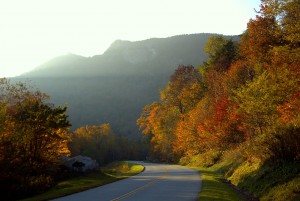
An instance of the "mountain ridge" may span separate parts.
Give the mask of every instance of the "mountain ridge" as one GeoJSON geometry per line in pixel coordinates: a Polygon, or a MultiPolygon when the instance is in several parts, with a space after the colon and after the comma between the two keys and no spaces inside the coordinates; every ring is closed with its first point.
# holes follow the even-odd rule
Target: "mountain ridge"
{"type": "MultiPolygon", "coordinates": [[[[196,67],[208,58],[203,50],[208,38],[216,34],[194,34],[190,35],[183,35],[164,38],[154,38],[136,42],[117,40],[101,55],[96,55],[92,57],[84,57],[72,54],[67,54],[51,60],[32,71],[13,79],[20,81],[29,79],[35,87],[50,95],[51,101],[56,105],[68,104],[68,113],[74,129],[84,125],[98,125],[104,123],[111,123],[112,127],[116,133],[131,136],[139,133],[136,123],[136,119],[140,114],[143,107],[159,98],[159,90],[165,87],[168,82],[171,75],[180,64],[193,65],[196,67]]],[[[238,36],[229,36],[235,40],[238,36]]]]}
{"type": "Polygon", "coordinates": [[[74,76],[72,77],[81,76],[110,75],[118,73],[112,69],[122,70],[117,66],[124,63],[127,65],[133,65],[130,74],[135,73],[140,73],[145,74],[150,72],[148,71],[144,71],[134,65],[136,65],[150,61],[154,59],[164,60],[167,56],[170,61],[174,62],[167,64],[168,69],[165,73],[170,74],[174,68],[173,66],[189,62],[188,64],[194,65],[198,65],[200,60],[206,59],[206,56],[202,48],[204,45],[202,41],[206,41],[207,38],[215,34],[192,34],[188,35],[182,35],[165,38],[154,38],[138,41],[116,40],[110,46],[103,54],[86,57],[74,54],[67,54],[56,57],[40,65],[33,70],[20,75],[19,77],[56,77],[58,76],[63,77],[74,76]],[[179,58],[183,50],[176,50],[178,47],[185,48],[186,53],[191,51],[198,52],[199,58],[195,57],[187,59],[179,58]],[[176,54],[172,57],[166,53],[171,49],[176,54]],[[72,65],[72,69],[65,67],[72,65]],[[193,44],[198,44],[198,48],[193,44]]]}

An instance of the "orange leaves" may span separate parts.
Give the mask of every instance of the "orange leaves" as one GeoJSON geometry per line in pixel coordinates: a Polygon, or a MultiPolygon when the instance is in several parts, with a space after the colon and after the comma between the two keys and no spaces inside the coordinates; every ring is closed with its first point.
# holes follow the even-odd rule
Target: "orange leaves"
{"type": "Polygon", "coordinates": [[[189,147],[190,143],[189,141],[190,135],[188,133],[186,126],[187,126],[184,121],[180,121],[177,125],[177,127],[175,131],[176,139],[173,145],[173,151],[176,153],[187,153],[188,145],[189,147]]]}
{"type": "Polygon", "coordinates": [[[279,112],[281,116],[281,120],[285,123],[291,123],[300,126],[300,92],[294,94],[291,99],[285,102],[282,106],[278,106],[277,109],[279,112]]]}
{"type": "Polygon", "coordinates": [[[235,89],[242,86],[246,84],[246,82],[252,80],[255,74],[254,69],[248,65],[247,64],[244,60],[238,60],[231,65],[229,70],[227,72],[226,76],[224,80],[224,85],[225,83],[227,93],[231,94],[233,89],[235,89]]]}
{"type": "Polygon", "coordinates": [[[201,86],[200,75],[198,71],[193,66],[187,65],[189,66],[180,65],[171,77],[170,82],[167,86],[165,90],[162,91],[161,95],[161,99],[162,103],[169,107],[169,106],[173,107],[177,107],[180,113],[182,114],[186,113],[200,100],[203,95],[203,90],[201,86]]]}
{"type": "Polygon", "coordinates": [[[201,113],[204,113],[204,111],[201,111],[200,107],[196,107],[184,116],[184,118],[179,121],[176,126],[175,133],[175,137],[176,137],[173,144],[173,149],[176,153],[180,153],[182,155],[194,155],[199,153],[203,151],[203,147],[201,143],[199,143],[199,133],[197,130],[197,126],[201,121],[201,113]]]}
{"type": "Polygon", "coordinates": [[[143,111],[141,115],[137,121],[137,125],[138,125],[145,135],[151,134],[152,129],[154,124],[157,111],[158,111],[159,105],[157,102],[155,102],[151,104],[144,107],[143,111]]]}
{"type": "Polygon", "coordinates": [[[187,114],[199,101],[203,97],[204,91],[201,85],[200,76],[199,72],[192,66],[188,66],[180,65],[171,77],[170,81],[166,88],[161,91],[160,103],[155,102],[145,107],[140,117],[137,121],[137,123],[144,134],[149,135],[152,145],[152,154],[154,154],[163,160],[175,160],[175,156],[169,153],[175,152],[179,153],[188,146],[189,136],[189,129],[185,129],[188,125],[184,123],[184,119],[187,118],[187,114]]]}
{"type": "MultiPolygon", "coordinates": [[[[31,174],[33,171],[36,174],[43,171],[47,168],[55,166],[59,160],[62,154],[68,155],[70,152],[67,145],[69,137],[67,132],[70,126],[70,124],[65,113],[67,108],[59,106],[57,107],[48,103],[47,101],[49,97],[45,94],[39,91],[35,91],[29,86],[23,83],[12,84],[9,80],[1,79],[0,82],[0,123],[2,127],[0,130],[0,156],[1,154],[0,163],[10,168],[20,166],[24,168],[21,172],[14,172],[18,174],[31,174]]],[[[17,171],[12,168],[12,172],[17,171]]]]}
{"type": "Polygon", "coordinates": [[[272,46],[277,45],[279,42],[276,33],[277,26],[274,18],[264,18],[258,15],[255,20],[250,20],[248,24],[248,28],[241,38],[240,51],[241,56],[247,58],[248,63],[251,65],[255,65],[262,62],[268,62],[269,58],[267,55],[272,46]]]}
{"type": "MultiPolygon", "coordinates": [[[[201,81],[195,70],[190,66],[180,66],[172,76],[169,84],[161,94],[161,103],[156,103],[157,107],[152,106],[148,112],[142,114],[142,118],[146,124],[139,123],[146,133],[151,132],[154,136],[151,141],[157,145],[161,142],[166,142],[173,147],[172,151],[182,156],[198,154],[212,149],[225,150],[232,146],[236,146],[245,141],[251,141],[278,132],[279,126],[285,126],[300,127],[300,95],[299,91],[300,81],[300,70],[299,27],[299,13],[294,12],[300,7],[299,1],[288,0],[284,1],[263,0],[261,9],[256,19],[250,20],[248,24],[248,30],[243,34],[238,49],[232,41],[220,36],[209,39],[206,50],[209,55],[209,60],[201,65],[201,81]]],[[[161,147],[160,151],[166,147],[161,147]]]]}

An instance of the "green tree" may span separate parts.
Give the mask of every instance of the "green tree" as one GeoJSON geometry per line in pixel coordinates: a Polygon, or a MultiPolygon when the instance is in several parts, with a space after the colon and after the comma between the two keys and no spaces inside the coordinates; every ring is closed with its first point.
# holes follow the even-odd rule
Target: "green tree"
{"type": "Polygon", "coordinates": [[[208,68],[213,69],[217,71],[226,71],[237,56],[236,44],[230,39],[230,40],[226,39],[225,37],[221,35],[216,35],[218,36],[213,36],[209,38],[205,46],[205,51],[208,55],[209,59],[208,60],[204,65],[204,69],[208,68]]]}

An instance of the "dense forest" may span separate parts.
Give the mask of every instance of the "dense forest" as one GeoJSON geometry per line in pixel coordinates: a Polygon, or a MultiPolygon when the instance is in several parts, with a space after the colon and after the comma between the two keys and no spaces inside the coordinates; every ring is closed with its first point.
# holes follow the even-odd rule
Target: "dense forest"
{"type": "Polygon", "coordinates": [[[151,158],[163,161],[209,167],[223,162],[222,171],[234,184],[246,189],[259,198],[271,200],[295,200],[299,197],[300,127],[300,31],[300,2],[292,0],[276,1],[262,0],[261,8],[256,18],[249,21],[247,30],[242,35],[239,44],[222,36],[214,36],[209,39],[205,47],[205,51],[209,56],[208,60],[196,68],[190,65],[180,65],[172,75],[168,84],[160,93],[160,100],[146,106],[137,122],[143,132],[151,141],[151,158]],[[279,196],[274,195],[282,188],[286,190],[279,196]],[[273,186],[277,190],[272,191],[273,186]]]}

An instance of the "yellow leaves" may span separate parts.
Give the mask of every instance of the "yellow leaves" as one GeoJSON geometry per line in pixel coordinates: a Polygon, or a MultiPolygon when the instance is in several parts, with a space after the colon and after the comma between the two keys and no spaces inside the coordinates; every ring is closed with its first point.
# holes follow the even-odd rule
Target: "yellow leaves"
{"type": "Polygon", "coordinates": [[[174,141],[174,124],[175,126],[179,117],[180,119],[180,112],[176,106],[168,105],[165,103],[159,103],[155,102],[146,106],[143,111],[140,117],[137,121],[137,123],[142,130],[144,134],[149,136],[152,146],[152,154],[156,154],[160,155],[161,159],[168,160],[172,158],[171,156],[167,156],[172,152],[172,145],[174,141]]]}
{"type": "Polygon", "coordinates": [[[102,131],[105,135],[108,135],[112,133],[112,131],[111,127],[109,123],[104,123],[106,124],[102,124],[100,127],[100,131],[101,129],[102,131]]]}
{"type": "MultiPolygon", "coordinates": [[[[71,136],[72,138],[71,142],[69,143],[69,147],[73,156],[79,155],[83,155],[88,156],[94,159],[99,163],[102,164],[106,162],[119,159],[120,152],[122,153],[126,153],[126,150],[121,150],[125,147],[120,147],[122,143],[126,143],[126,140],[114,134],[111,128],[110,124],[106,123],[96,126],[97,125],[89,126],[85,126],[81,127],[74,131],[71,136]]],[[[129,150],[132,147],[128,147],[129,150]]]]}
{"type": "Polygon", "coordinates": [[[63,155],[70,156],[71,154],[70,149],[69,151],[68,144],[69,140],[63,140],[61,141],[60,141],[54,144],[56,145],[52,146],[55,147],[57,152],[58,152],[59,157],[60,156],[63,155]]]}
{"type": "Polygon", "coordinates": [[[160,104],[156,102],[155,102],[151,104],[144,107],[144,108],[141,115],[137,121],[137,125],[138,125],[145,135],[151,134],[152,129],[154,124],[155,124],[156,115],[158,114],[158,111],[160,107],[160,104]]]}
{"type": "Polygon", "coordinates": [[[94,139],[101,140],[99,139],[113,134],[110,124],[106,123],[98,126],[85,126],[81,127],[74,131],[73,136],[75,139],[78,138],[85,139],[93,141],[94,139]]]}
{"type": "Polygon", "coordinates": [[[283,27],[284,35],[285,39],[289,42],[291,46],[295,46],[299,45],[300,41],[300,32],[299,34],[300,26],[300,11],[299,13],[300,7],[300,2],[296,0],[287,0],[282,3],[281,10],[282,14],[281,23],[283,27]]]}

